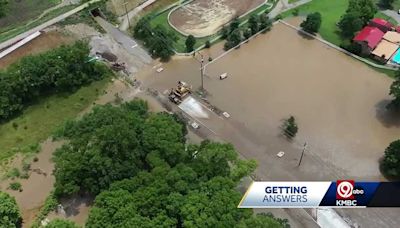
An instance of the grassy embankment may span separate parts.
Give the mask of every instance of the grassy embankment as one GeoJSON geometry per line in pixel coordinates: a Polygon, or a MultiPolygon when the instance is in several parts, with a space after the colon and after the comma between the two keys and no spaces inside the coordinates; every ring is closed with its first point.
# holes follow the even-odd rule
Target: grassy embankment
{"type": "Polygon", "coordinates": [[[16,36],[28,30],[40,25],[41,24],[54,18],[77,7],[77,5],[71,5],[67,6],[64,6],[50,11],[42,17],[38,19],[32,20],[31,23],[26,23],[17,25],[13,25],[10,27],[3,29],[1,30],[3,30],[0,34],[0,42],[3,42],[16,36]]]}
{"type": "Polygon", "coordinates": [[[37,144],[47,138],[62,124],[67,120],[75,117],[86,108],[95,101],[98,96],[102,93],[109,81],[109,77],[102,80],[94,82],[87,86],[83,87],[74,93],[73,94],[55,95],[41,99],[41,100],[25,109],[21,115],[7,122],[0,125],[0,162],[1,162],[17,153],[28,153],[32,152],[32,149],[37,147],[37,144]]]}
{"type": "MultiPolygon", "coordinates": [[[[176,35],[178,39],[174,46],[175,50],[182,53],[186,52],[185,42],[187,37],[183,35],[170,26],[168,22],[168,15],[170,11],[171,10],[168,10],[156,16],[152,19],[150,23],[154,27],[157,25],[161,25],[167,29],[167,30],[172,32],[176,35]]],[[[258,8],[249,14],[239,19],[242,23],[241,26],[245,25],[250,15],[258,15],[264,12],[268,9],[268,5],[263,4],[258,8]]],[[[211,40],[216,38],[220,35],[218,34],[214,34],[214,35],[202,38],[197,38],[196,41],[195,49],[203,45],[204,45],[207,40],[211,41],[211,40]]],[[[218,42],[218,40],[215,41],[218,42]]]]}

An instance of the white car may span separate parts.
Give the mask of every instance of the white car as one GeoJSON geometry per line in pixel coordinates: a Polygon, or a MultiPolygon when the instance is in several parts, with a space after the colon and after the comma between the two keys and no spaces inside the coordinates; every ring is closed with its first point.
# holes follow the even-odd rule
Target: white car
{"type": "Polygon", "coordinates": [[[191,124],[191,127],[194,129],[198,129],[200,127],[199,124],[193,121],[191,124]]]}

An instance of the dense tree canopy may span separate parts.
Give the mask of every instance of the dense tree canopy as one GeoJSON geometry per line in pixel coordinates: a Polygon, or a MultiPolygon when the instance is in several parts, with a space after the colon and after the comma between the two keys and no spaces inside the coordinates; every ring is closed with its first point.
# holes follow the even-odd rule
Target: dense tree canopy
{"type": "Polygon", "coordinates": [[[88,62],[89,47],[87,43],[79,41],[72,45],[67,46],[63,46],[45,53],[34,56],[28,56],[23,58],[18,62],[12,65],[5,70],[0,70],[0,121],[11,117],[23,109],[26,104],[33,101],[41,96],[56,92],[68,91],[72,91],[77,89],[83,85],[102,78],[109,72],[106,66],[92,62],[88,62]]]}
{"type": "MultiPolygon", "coordinates": [[[[279,222],[271,217],[265,217],[253,216],[251,210],[243,209],[236,209],[242,195],[234,189],[237,183],[222,173],[221,177],[217,171],[215,177],[206,178],[190,166],[196,163],[196,158],[186,165],[181,163],[172,168],[167,165],[156,167],[150,172],[142,172],[132,179],[128,179],[112,184],[109,190],[103,192],[95,199],[95,204],[90,213],[86,227],[134,227],[139,224],[143,227],[249,227],[245,225],[251,224],[257,227],[283,227],[286,221],[279,222]]],[[[204,151],[200,148],[197,148],[200,154],[204,151]]],[[[202,146],[206,148],[207,144],[202,146]]]]}
{"type": "Polygon", "coordinates": [[[54,219],[45,226],[47,228],[80,228],[73,222],[68,220],[62,219],[54,219]]]}
{"type": "Polygon", "coordinates": [[[314,12],[316,13],[312,13],[307,16],[306,20],[301,23],[300,26],[303,30],[310,33],[317,33],[321,25],[322,20],[321,18],[321,14],[318,12],[314,12]]]}
{"type": "Polygon", "coordinates": [[[55,153],[56,194],[68,194],[82,191],[97,195],[85,227],[149,227],[243,227],[249,224],[258,225],[264,223],[263,227],[281,227],[287,223],[285,220],[280,221],[268,216],[261,217],[253,215],[251,210],[236,209],[242,195],[235,189],[241,179],[254,171],[256,167],[255,161],[240,160],[232,145],[204,141],[199,145],[187,144],[185,139],[186,127],[176,116],[165,113],[148,113],[146,103],[140,100],[135,100],[117,107],[109,105],[99,106],[80,120],[67,123],[57,136],[66,138],[69,142],[55,153]]]}
{"type": "Polygon", "coordinates": [[[158,25],[153,28],[150,24],[151,16],[147,16],[141,18],[136,25],[133,30],[134,37],[143,41],[146,47],[154,58],[159,58],[163,61],[168,61],[172,55],[174,55],[173,45],[177,41],[177,37],[173,32],[169,31],[162,26],[158,25]]]}
{"type": "Polygon", "coordinates": [[[146,104],[140,101],[136,101],[128,105],[124,105],[120,108],[109,105],[94,108],[93,112],[87,115],[81,120],[74,122],[69,122],[60,134],[70,140],[70,144],[65,144],[62,148],[56,151],[55,158],[56,165],[55,170],[56,183],[55,188],[56,194],[71,194],[83,190],[95,194],[108,187],[111,182],[133,176],[144,167],[145,153],[141,148],[140,142],[145,114],[141,113],[146,108],[146,104]],[[141,111],[136,111],[135,107],[139,107],[141,111]]]}
{"type": "Polygon", "coordinates": [[[382,163],[385,173],[393,177],[400,178],[400,140],[397,140],[393,142],[386,148],[384,158],[382,163]]]}
{"type": "Polygon", "coordinates": [[[349,0],[349,4],[345,14],[342,17],[338,24],[342,32],[342,36],[349,37],[353,36],[355,32],[359,30],[371,20],[377,12],[377,8],[373,0],[349,0]]]}
{"type": "Polygon", "coordinates": [[[9,228],[20,227],[21,225],[21,215],[19,209],[15,200],[15,198],[4,192],[0,192],[0,227],[9,228]]]}

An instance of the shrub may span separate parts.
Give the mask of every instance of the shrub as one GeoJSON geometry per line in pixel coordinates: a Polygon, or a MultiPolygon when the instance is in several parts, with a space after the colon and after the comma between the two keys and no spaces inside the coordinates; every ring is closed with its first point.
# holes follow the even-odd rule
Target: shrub
{"type": "Polygon", "coordinates": [[[8,178],[12,178],[13,179],[17,177],[17,178],[20,177],[20,172],[18,168],[13,168],[8,172],[7,176],[8,178]]]}
{"type": "Polygon", "coordinates": [[[9,189],[16,191],[20,191],[20,192],[22,191],[22,187],[21,183],[17,182],[11,182],[9,186],[9,189]]]}
{"type": "Polygon", "coordinates": [[[209,40],[208,39],[205,43],[205,48],[210,48],[211,46],[211,44],[209,40]]]}

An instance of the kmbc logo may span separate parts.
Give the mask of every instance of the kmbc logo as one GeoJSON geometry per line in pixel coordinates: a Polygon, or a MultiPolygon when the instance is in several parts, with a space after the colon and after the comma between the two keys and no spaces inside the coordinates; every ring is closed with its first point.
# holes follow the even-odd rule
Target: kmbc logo
{"type": "Polygon", "coordinates": [[[354,189],[354,180],[338,180],[336,184],[337,187],[336,192],[336,199],[343,200],[354,199],[353,191],[354,189]]]}
{"type": "Polygon", "coordinates": [[[355,198],[356,195],[362,195],[364,194],[364,190],[355,188],[355,185],[354,180],[337,180],[336,185],[336,206],[357,206],[357,201],[355,198]]]}

